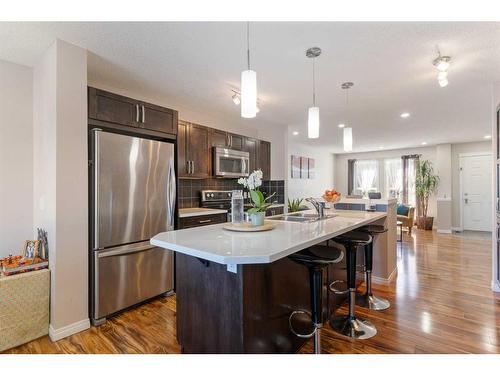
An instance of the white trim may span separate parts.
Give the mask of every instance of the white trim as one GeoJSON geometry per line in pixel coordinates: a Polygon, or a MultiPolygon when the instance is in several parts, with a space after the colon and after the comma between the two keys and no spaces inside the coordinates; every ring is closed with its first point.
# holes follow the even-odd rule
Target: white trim
{"type": "MultiPolygon", "coordinates": [[[[463,184],[462,163],[462,158],[466,157],[483,156],[489,156],[492,158],[492,152],[485,151],[481,152],[458,153],[459,165],[459,206],[460,222],[460,226],[462,232],[463,230],[463,192],[462,188],[463,184]]],[[[494,179],[495,174],[492,174],[492,182],[494,179]]],[[[495,192],[494,188],[492,191],[495,192]]],[[[493,208],[494,205],[492,200],[493,208]]],[[[492,159],[492,164],[494,164],[492,159]]],[[[495,220],[492,220],[492,224],[493,222],[495,220]]]]}
{"type": "Polygon", "coordinates": [[[452,234],[452,229],[437,229],[437,233],[446,234],[452,234]]]}
{"type": "Polygon", "coordinates": [[[500,293],[500,281],[496,280],[492,280],[492,283],[491,288],[493,292],[497,292],[500,293]]]}
{"type": "Polygon", "coordinates": [[[397,266],[392,272],[387,279],[382,277],[374,276],[372,273],[372,283],[383,285],[389,285],[397,275],[397,266]]]}
{"type": "Polygon", "coordinates": [[[59,340],[90,328],[90,321],[88,318],[77,322],[73,323],[64,327],[59,328],[55,330],[51,324],[49,327],[49,335],[50,339],[54,342],[59,340]]]}
{"type": "Polygon", "coordinates": [[[463,228],[461,227],[453,227],[451,228],[453,232],[463,232],[463,228]]]}

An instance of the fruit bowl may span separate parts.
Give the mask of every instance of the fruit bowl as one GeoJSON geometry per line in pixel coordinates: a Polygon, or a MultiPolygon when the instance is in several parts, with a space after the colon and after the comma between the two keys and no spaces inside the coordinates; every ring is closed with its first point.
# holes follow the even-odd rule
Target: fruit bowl
{"type": "Polygon", "coordinates": [[[322,197],[326,202],[331,203],[335,203],[339,201],[341,197],[341,193],[337,191],[334,189],[330,190],[326,190],[322,197]]]}

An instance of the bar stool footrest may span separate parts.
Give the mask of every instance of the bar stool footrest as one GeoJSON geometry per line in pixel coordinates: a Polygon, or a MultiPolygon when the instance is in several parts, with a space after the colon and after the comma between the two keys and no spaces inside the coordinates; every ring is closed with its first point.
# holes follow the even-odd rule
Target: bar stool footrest
{"type": "Polygon", "coordinates": [[[297,314],[305,314],[311,317],[311,315],[309,312],[302,310],[295,310],[290,314],[289,319],[289,327],[292,333],[296,336],[302,338],[310,338],[314,336],[318,329],[318,327],[314,327],[313,331],[312,332],[307,334],[303,334],[296,332],[294,328],[292,323],[293,317],[297,314]]]}

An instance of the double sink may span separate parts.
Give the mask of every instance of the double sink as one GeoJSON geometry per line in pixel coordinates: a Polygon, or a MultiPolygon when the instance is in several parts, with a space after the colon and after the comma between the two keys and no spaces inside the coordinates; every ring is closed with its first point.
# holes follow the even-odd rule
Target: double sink
{"type": "Polygon", "coordinates": [[[294,213],[267,218],[267,220],[275,220],[293,222],[311,223],[316,221],[329,219],[338,216],[338,214],[325,214],[322,218],[317,214],[305,213],[298,212],[294,213]]]}

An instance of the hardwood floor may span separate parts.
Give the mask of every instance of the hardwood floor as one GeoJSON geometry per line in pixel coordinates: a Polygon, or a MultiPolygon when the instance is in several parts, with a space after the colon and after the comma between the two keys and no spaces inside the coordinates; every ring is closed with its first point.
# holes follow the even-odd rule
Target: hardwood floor
{"type": "MultiPolygon", "coordinates": [[[[324,353],[500,353],[500,296],[490,291],[491,275],[491,240],[488,234],[440,234],[415,230],[411,238],[405,232],[402,244],[398,244],[398,276],[389,286],[374,285],[374,293],[390,300],[392,305],[389,310],[376,312],[357,308],[358,316],[369,320],[377,326],[378,333],[373,339],[356,341],[337,335],[326,325],[321,339],[324,353]]],[[[110,319],[105,325],[85,331],[54,343],[47,336],[11,350],[6,353],[179,353],[180,349],[175,336],[175,297],[164,297],[110,319]]],[[[312,342],[308,342],[302,349],[300,353],[312,353],[312,342]]]]}

